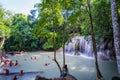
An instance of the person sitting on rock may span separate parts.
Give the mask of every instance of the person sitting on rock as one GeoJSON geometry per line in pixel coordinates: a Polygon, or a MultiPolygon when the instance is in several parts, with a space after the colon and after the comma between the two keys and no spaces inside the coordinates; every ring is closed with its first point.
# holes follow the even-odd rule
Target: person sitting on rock
{"type": "Polygon", "coordinates": [[[66,64],[65,64],[62,69],[61,75],[59,76],[64,77],[68,74],[68,69],[66,64]]]}

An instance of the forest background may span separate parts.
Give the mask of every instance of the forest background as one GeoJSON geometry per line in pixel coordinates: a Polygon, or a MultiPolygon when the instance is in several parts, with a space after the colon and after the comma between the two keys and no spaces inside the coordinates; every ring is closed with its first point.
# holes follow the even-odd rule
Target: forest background
{"type": "MultiPolygon", "coordinates": [[[[55,41],[56,45],[56,49],[58,49],[62,47],[65,42],[69,42],[71,37],[76,36],[87,36],[91,35],[90,22],[89,16],[87,8],[87,1],[83,0],[42,0],[42,2],[41,3],[37,3],[34,5],[34,9],[30,11],[30,14],[26,16],[26,15],[18,13],[14,14],[11,12],[3,8],[1,4],[0,7],[0,37],[1,43],[2,45],[0,46],[3,50],[8,51],[30,51],[43,50],[47,50],[51,51],[54,49],[53,45],[54,47],[53,41],[55,41]]],[[[112,24],[111,9],[110,0],[91,0],[90,6],[91,4],[91,10],[95,34],[95,38],[97,43],[98,46],[101,38],[103,38],[108,39],[113,41],[113,31],[112,24]]],[[[119,0],[117,2],[118,8],[119,18],[120,16],[120,2],[119,0]]]]}

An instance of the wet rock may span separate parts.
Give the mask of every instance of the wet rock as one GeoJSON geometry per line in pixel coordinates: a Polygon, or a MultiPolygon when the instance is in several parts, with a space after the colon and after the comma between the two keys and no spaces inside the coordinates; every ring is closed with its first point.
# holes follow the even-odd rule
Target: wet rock
{"type": "Polygon", "coordinates": [[[77,80],[75,77],[69,74],[65,77],[65,80],[77,80]]]}
{"type": "Polygon", "coordinates": [[[120,77],[115,76],[111,78],[113,79],[111,80],[120,80],[120,77]]]}
{"type": "Polygon", "coordinates": [[[35,79],[36,80],[49,80],[44,77],[37,75],[35,79]]]}
{"type": "Polygon", "coordinates": [[[49,79],[41,76],[39,75],[36,76],[35,80],[77,80],[75,77],[69,74],[67,76],[63,77],[53,78],[49,78],[49,79]]]}

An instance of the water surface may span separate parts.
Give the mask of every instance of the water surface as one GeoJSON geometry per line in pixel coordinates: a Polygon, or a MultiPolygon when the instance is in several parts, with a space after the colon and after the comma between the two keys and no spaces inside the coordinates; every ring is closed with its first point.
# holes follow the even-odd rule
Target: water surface
{"type": "MultiPolygon", "coordinates": [[[[59,77],[60,73],[59,75],[59,70],[56,64],[52,59],[53,59],[53,52],[44,52],[38,51],[40,52],[25,52],[25,54],[23,55],[18,55],[10,56],[9,54],[9,56],[13,61],[18,60],[19,64],[17,67],[6,67],[10,69],[10,72],[18,73],[20,70],[24,70],[24,72],[28,72],[30,73],[26,73],[22,76],[18,76],[18,80],[35,80],[35,76],[38,75],[40,75],[48,78],[59,77]],[[44,65],[46,64],[50,64],[48,66],[44,65]],[[36,57],[36,59],[33,58],[36,57]],[[32,60],[31,58],[32,56],[32,60]]],[[[82,57],[83,56],[74,56],[66,55],[66,64],[68,65],[69,73],[76,77],[79,80],[97,80],[96,77],[96,72],[95,68],[94,59],[82,57]]],[[[112,77],[118,75],[117,67],[116,62],[112,61],[113,62],[107,61],[105,61],[99,60],[99,64],[100,70],[105,80],[111,80],[112,77]]],[[[11,78],[15,75],[19,75],[17,74],[13,74],[8,76],[0,75],[0,80],[11,80],[11,78]]],[[[57,59],[61,66],[62,66],[62,54],[58,52],[57,55],[57,59]]]]}

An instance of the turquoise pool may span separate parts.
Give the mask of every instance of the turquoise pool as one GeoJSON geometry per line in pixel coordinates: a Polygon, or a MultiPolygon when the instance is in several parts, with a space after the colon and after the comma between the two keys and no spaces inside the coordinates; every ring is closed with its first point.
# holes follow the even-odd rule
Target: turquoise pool
{"type": "MultiPolygon", "coordinates": [[[[56,64],[52,59],[53,59],[53,52],[47,52],[39,51],[37,52],[25,52],[24,55],[13,55],[15,56],[8,55],[8,57],[10,57],[13,61],[18,60],[19,64],[18,66],[7,67],[5,68],[9,68],[10,72],[18,73],[20,70],[24,70],[24,72],[29,72],[27,73],[26,73],[22,76],[18,76],[18,80],[34,80],[36,75],[40,75],[48,78],[59,77],[59,70],[56,64]],[[50,65],[47,66],[45,65],[46,63],[50,65]],[[36,58],[36,59],[33,58],[37,57],[36,58]]],[[[96,74],[94,62],[94,59],[82,57],[83,56],[74,56],[66,55],[66,63],[68,66],[69,72],[79,80],[97,80],[96,78],[96,74]]],[[[111,62],[107,61],[105,61],[99,60],[99,64],[101,72],[105,80],[111,80],[112,77],[118,75],[116,62],[112,61],[111,62]]],[[[11,78],[15,75],[19,75],[17,74],[12,74],[7,76],[3,75],[0,75],[0,80],[11,80],[11,78]]],[[[62,54],[58,52],[57,53],[57,58],[61,66],[62,66],[62,54]]]]}

